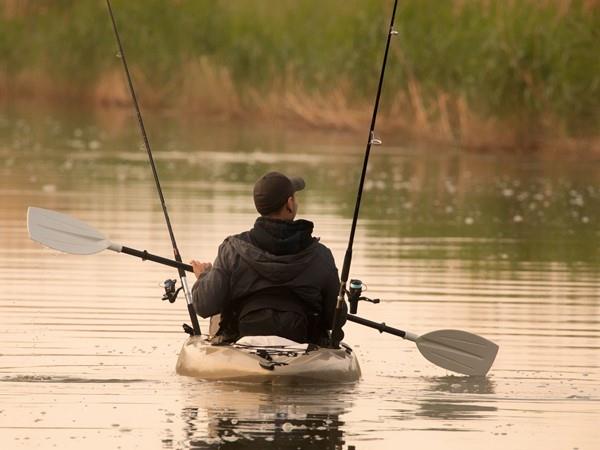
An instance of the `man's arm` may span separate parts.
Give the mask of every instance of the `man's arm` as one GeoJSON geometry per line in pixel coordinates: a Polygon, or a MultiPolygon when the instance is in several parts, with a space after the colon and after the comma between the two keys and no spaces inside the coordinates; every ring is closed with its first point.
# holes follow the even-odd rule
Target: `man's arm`
{"type": "Polygon", "coordinates": [[[230,271],[226,262],[225,253],[225,242],[219,248],[217,258],[212,266],[205,264],[199,263],[199,277],[192,289],[193,304],[198,315],[205,318],[221,313],[228,303],[230,291],[230,271]]]}

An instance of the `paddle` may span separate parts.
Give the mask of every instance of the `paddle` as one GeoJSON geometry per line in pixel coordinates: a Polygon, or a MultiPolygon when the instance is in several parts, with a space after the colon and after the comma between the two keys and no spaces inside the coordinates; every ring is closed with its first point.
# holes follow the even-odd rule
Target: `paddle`
{"type": "Polygon", "coordinates": [[[31,239],[46,246],[66,253],[84,255],[94,254],[104,250],[110,250],[135,256],[144,260],[148,260],[187,271],[193,272],[192,266],[181,262],[162,257],[114,243],[95,229],[83,222],[68,215],[54,211],[35,207],[29,207],[27,217],[28,231],[31,239]]]}
{"type": "MultiPolygon", "coordinates": [[[[423,356],[434,364],[445,369],[467,375],[485,375],[489,370],[497,354],[498,345],[480,336],[460,330],[438,330],[419,336],[413,333],[390,327],[383,323],[379,323],[349,314],[348,320],[377,330],[395,335],[415,343],[423,356]]],[[[50,210],[29,206],[27,218],[28,231],[31,239],[51,248],[67,253],[84,255],[97,253],[106,249],[127,254],[162,264],[192,272],[192,266],[114,243],[98,231],[87,224],[70,216],[50,210]]]]}
{"type": "Polygon", "coordinates": [[[374,322],[361,317],[349,314],[347,320],[384,332],[392,334],[415,343],[421,354],[432,363],[448,370],[467,375],[482,376],[488,372],[494,362],[498,349],[498,345],[480,336],[465,331],[448,329],[435,331],[419,336],[413,333],[390,327],[383,323],[374,322]]]}

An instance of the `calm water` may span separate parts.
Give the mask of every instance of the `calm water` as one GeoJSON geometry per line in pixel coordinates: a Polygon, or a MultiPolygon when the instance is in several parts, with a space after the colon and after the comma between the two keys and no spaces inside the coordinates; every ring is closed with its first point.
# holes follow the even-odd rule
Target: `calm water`
{"type": "MultiPolygon", "coordinates": [[[[600,291],[599,270],[600,172],[597,161],[575,157],[464,154],[458,151],[395,146],[393,136],[383,136],[386,145],[374,150],[356,242],[351,277],[362,278],[381,305],[361,304],[360,315],[418,333],[447,328],[465,329],[490,338],[501,348],[488,378],[455,376],[425,361],[411,343],[352,324],[346,326],[346,341],[357,350],[364,378],[353,386],[285,387],[201,382],[174,374],[176,357],[185,338],[180,325],[188,320],[184,302],[162,303],[160,282],[177,274],[171,269],[110,252],[89,256],[66,255],[42,247],[27,239],[26,206],[34,205],[65,212],[90,223],[115,242],[170,257],[169,239],[133,116],[109,111],[101,114],[43,112],[5,108],[0,113],[0,448],[122,448],[167,449],[268,448],[355,449],[437,448],[594,449],[600,447],[600,291]]],[[[253,181],[264,171],[277,169],[306,176],[308,188],[300,195],[301,217],[316,221],[315,233],[332,249],[339,266],[343,260],[365,137],[332,133],[294,133],[268,128],[216,125],[147,116],[147,122],[174,228],[184,259],[212,260],[223,237],[251,227],[255,216],[250,197],[253,181]]]]}

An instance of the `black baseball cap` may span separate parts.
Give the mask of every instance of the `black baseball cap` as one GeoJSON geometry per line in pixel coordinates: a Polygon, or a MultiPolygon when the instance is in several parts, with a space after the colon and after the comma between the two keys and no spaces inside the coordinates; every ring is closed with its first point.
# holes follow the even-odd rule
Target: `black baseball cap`
{"type": "Polygon", "coordinates": [[[305,188],[305,183],[303,179],[299,177],[288,177],[279,172],[269,172],[257,180],[255,184],[253,193],[255,206],[258,212],[262,215],[267,215],[279,210],[285,203],[289,197],[293,196],[295,192],[305,188]]]}

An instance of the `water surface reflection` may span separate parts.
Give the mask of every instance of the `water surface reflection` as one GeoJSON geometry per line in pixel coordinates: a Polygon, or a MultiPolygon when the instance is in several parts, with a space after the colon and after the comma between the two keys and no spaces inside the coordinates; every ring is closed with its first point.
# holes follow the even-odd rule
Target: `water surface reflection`
{"type": "Polygon", "coordinates": [[[279,386],[232,383],[199,383],[187,385],[191,391],[186,403],[193,406],[187,406],[181,410],[182,419],[185,424],[186,445],[195,449],[212,449],[216,448],[229,449],[245,448],[260,449],[296,449],[300,448],[325,450],[341,449],[345,445],[343,428],[344,422],[341,418],[352,406],[351,398],[355,394],[352,385],[345,385],[341,387],[305,386],[279,386]]]}

